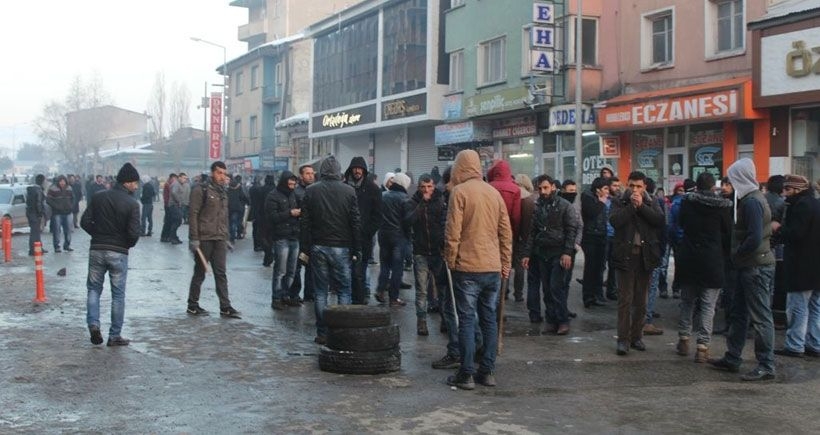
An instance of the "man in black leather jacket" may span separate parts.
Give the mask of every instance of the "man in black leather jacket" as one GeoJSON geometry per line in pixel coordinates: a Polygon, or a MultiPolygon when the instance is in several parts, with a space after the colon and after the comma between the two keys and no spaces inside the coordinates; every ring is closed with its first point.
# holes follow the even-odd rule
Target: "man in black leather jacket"
{"type": "MultiPolygon", "coordinates": [[[[27,187],[26,200],[26,214],[30,229],[29,246],[29,256],[34,255],[34,242],[41,242],[41,232],[43,224],[43,220],[45,215],[45,195],[42,187],[46,177],[42,174],[37,174],[35,178],[35,184],[27,187]]],[[[41,253],[48,253],[44,248],[41,253]]]]}
{"type": "Polygon", "coordinates": [[[356,196],[361,218],[362,261],[353,265],[354,269],[352,273],[352,299],[354,304],[367,304],[369,299],[370,287],[367,275],[367,266],[372,254],[372,241],[382,222],[382,192],[375,183],[368,181],[368,171],[365,159],[360,156],[352,159],[350,164],[344,175],[345,182],[355,189],[356,196]]]}

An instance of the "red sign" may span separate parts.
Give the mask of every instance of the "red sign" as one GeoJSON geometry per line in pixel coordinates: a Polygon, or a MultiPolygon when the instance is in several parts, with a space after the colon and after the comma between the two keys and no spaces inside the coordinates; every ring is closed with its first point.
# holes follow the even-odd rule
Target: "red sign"
{"type": "Polygon", "coordinates": [[[211,117],[211,122],[209,146],[209,157],[213,160],[218,160],[221,156],[221,141],[223,132],[222,125],[222,94],[218,92],[213,92],[210,99],[211,117]]]}
{"type": "Polygon", "coordinates": [[[620,144],[619,137],[615,136],[600,136],[600,156],[606,158],[620,158],[620,144]]]}
{"type": "Polygon", "coordinates": [[[613,131],[687,124],[691,123],[708,122],[737,118],[741,112],[741,91],[735,89],[725,90],[688,96],[660,98],[638,103],[619,105],[603,108],[598,111],[598,131],[613,131]]]}

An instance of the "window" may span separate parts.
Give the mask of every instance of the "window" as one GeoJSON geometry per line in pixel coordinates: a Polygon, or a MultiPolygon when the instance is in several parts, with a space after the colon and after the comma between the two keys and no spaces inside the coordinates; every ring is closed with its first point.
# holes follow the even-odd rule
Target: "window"
{"type": "Polygon", "coordinates": [[[652,69],[660,67],[670,67],[674,62],[674,9],[667,9],[649,13],[642,16],[641,25],[641,67],[645,69],[652,69]]]}
{"type": "Polygon", "coordinates": [[[744,0],[711,0],[706,2],[706,30],[707,56],[741,50],[745,47],[745,37],[744,0]]]}
{"type": "Polygon", "coordinates": [[[255,115],[250,117],[249,128],[249,132],[251,140],[257,137],[258,137],[257,124],[257,115],[256,117],[255,115]]]}
{"type": "MultiPolygon", "coordinates": [[[[597,65],[597,32],[598,20],[593,18],[582,18],[582,65],[597,65]]],[[[576,63],[576,43],[575,39],[576,33],[577,17],[573,17],[570,25],[569,36],[570,45],[567,49],[569,53],[569,58],[571,63],[576,63]]]]}
{"type": "Polygon", "coordinates": [[[506,73],[505,69],[506,63],[506,37],[502,37],[487,42],[481,43],[478,50],[479,56],[478,64],[479,72],[479,85],[485,85],[500,82],[506,79],[506,73]]]}
{"type": "Polygon", "coordinates": [[[449,91],[454,92],[461,91],[463,90],[464,68],[464,54],[463,49],[450,54],[450,62],[449,85],[449,91]]]}
{"type": "Polygon", "coordinates": [[[385,8],[383,14],[383,58],[382,71],[383,75],[382,96],[391,95],[423,88],[426,86],[427,48],[427,0],[406,0],[389,7],[385,8]]]}
{"type": "Polygon", "coordinates": [[[275,69],[275,81],[277,85],[281,85],[283,81],[282,67],[282,63],[280,62],[276,64],[275,69]]]}
{"type": "Polygon", "coordinates": [[[670,14],[662,17],[652,20],[652,63],[656,64],[669,63],[672,59],[672,39],[673,35],[672,22],[672,18],[670,14]]]}
{"type": "Polygon", "coordinates": [[[236,72],[235,77],[235,81],[234,85],[235,91],[235,95],[237,96],[242,94],[242,79],[243,74],[240,70],[240,72],[236,72]]]}
{"type": "Polygon", "coordinates": [[[234,140],[235,142],[239,142],[242,138],[241,131],[241,120],[236,119],[234,125],[234,140]]]}
{"type": "Polygon", "coordinates": [[[255,65],[251,67],[251,89],[255,89],[259,86],[258,77],[258,69],[259,69],[258,65],[255,65]]]}

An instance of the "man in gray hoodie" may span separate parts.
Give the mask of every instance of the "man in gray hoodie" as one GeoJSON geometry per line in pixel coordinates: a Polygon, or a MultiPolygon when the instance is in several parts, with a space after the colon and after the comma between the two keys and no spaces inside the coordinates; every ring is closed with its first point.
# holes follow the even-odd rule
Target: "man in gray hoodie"
{"type": "Polygon", "coordinates": [[[735,223],[732,240],[731,257],[737,280],[726,339],[727,351],[721,359],[710,359],[709,363],[716,368],[734,373],[739,371],[742,361],[742,353],[746,340],[746,331],[750,323],[755,332],[755,353],[758,363],[756,368],[740,378],[746,381],[759,381],[773,379],[775,374],[773,347],[774,341],[774,331],[772,313],[770,305],[771,291],[770,284],[774,274],[775,260],[770,248],[772,214],[764,195],[758,188],[754,163],[751,159],[743,158],[732,164],[727,171],[730,182],[734,187],[736,196],[734,217],[735,223]]]}

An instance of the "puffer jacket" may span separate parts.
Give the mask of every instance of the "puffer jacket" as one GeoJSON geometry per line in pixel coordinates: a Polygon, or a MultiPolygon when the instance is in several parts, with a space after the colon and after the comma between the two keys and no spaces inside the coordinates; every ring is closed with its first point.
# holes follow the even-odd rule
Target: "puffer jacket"
{"type": "Polygon", "coordinates": [[[481,164],[479,154],[472,150],[465,150],[458,153],[453,166],[451,181],[453,186],[450,195],[447,214],[444,255],[446,263],[451,270],[470,273],[499,272],[503,267],[510,268],[512,261],[512,245],[513,235],[505,203],[497,190],[482,180],[481,164]]]}
{"type": "Polygon", "coordinates": [[[275,240],[290,239],[294,240],[298,239],[299,233],[299,218],[291,215],[291,210],[298,208],[295,192],[289,189],[287,184],[288,180],[296,178],[292,172],[288,171],[284,171],[280,177],[279,181],[275,189],[271,190],[265,199],[264,208],[266,217],[269,224],[269,235],[271,240],[275,240]]]}
{"type": "Polygon", "coordinates": [[[780,231],[784,244],[784,265],[788,292],[812,290],[820,289],[820,256],[817,251],[820,244],[820,201],[814,198],[812,189],[808,189],[786,198],[787,205],[783,225],[780,231]]]}
{"type": "Polygon", "coordinates": [[[536,256],[543,259],[547,259],[560,255],[573,255],[575,251],[575,245],[578,228],[576,211],[572,205],[566,200],[553,193],[549,198],[540,197],[536,200],[532,228],[523,251],[523,256],[536,256]]]}
{"type": "Polygon", "coordinates": [[[53,215],[72,214],[73,206],[73,192],[71,187],[67,183],[64,189],[60,189],[59,182],[61,180],[66,180],[64,176],[60,176],[48,189],[46,199],[47,204],[51,207],[53,215]]]}
{"type": "Polygon", "coordinates": [[[380,230],[380,234],[389,234],[401,235],[408,239],[410,238],[410,225],[406,218],[407,211],[404,203],[407,202],[408,198],[405,188],[395,182],[388,190],[382,194],[382,224],[380,230]]]}
{"type": "Polygon", "coordinates": [[[405,202],[406,212],[406,218],[412,229],[413,251],[415,255],[441,255],[444,239],[444,230],[446,222],[446,206],[443,195],[438,189],[434,189],[430,201],[425,201],[420,191],[416,192],[411,199],[405,202]]]}
{"type": "Polygon", "coordinates": [[[680,214],[681,228],[684,234],[675,254],[675,266],[679,269],[677,275],[680,283],[701,288],[721,288],[725,285],[724,253],[728,251],[730,243],[732,202],[708,191],[700,191],[686,194],[681,201],[680,214]]]}
{"type": "Polygon", "coordinates": [[[130,248],[136,245],[141,233],[140,220],[140,206],[138,202],[121,184],[117,183],[112,189],[98,192],[93,197],[81,218],[81,226],[91,237],[90,250],[107,250],[127,254],[130,248]]]}
{"type": "Polygon", "coordinates": [[[511,224],[514,237],[518,234],[521,220],[521,188],[516,184],[510,167],[508,161],[500,160],[493,164],[487,172],[487,179],[490,185],[498,190],[505,204],[511,224]]]}
{"type": "Polygon", "coordinates": [[[587,189],[581,193],[581,214],[583,221],[583,236],[582,240],[585,242],[598,242],[602,243],[606,241],[607,233],[607,216],[605,204],[600,201],[591,189],[587,189]]]}
{"type": "Polygon", "coordinates": [[[361,240],[362,230],[357,198],[354,188],[342,182],[341,168],[334,156],[328,156],[320,163],[319,180],[307,187],[301,207],[300,244],[300,251],[309,253],[314,245],[349,248],[355,251],[361,251],[361,240]]]}
{"type": "Polygon", "coordinates": [[[232,183],[227,189],[229,208],[229,212],[245,212],[245,206],[249,204],[249,200],[242,187],[241,183],[232,183]]]}
{"type": "Polygon", "coordinates": [[[225,187],[214,183],[211,178],[206,184],[198,184],[192,188],[190,198],[189,223],[189,240],[228,240],[228,199],[225,187]]]}
{"type": "Polygon", "coordinates": [[[660,243],[658,239],[658,231],[664,224],[664,216],[657,202],[645,193],[641,207],[635,208],[631,203],[632,190],[627,189],[622,196],[612,199],[612,209],[610,221],[615,229],[615,233],[613,241],[613,266],[619,270],[627,270],[633,266],[633,258],[634,236],[637,231],[640,235],[640,242],[641,246],[643,271],[650,272],[660,264],[660,243]]]}
{"type": "Polygon", "coordinates": [[[32,185],[27,187],[26,202],[26,214],[38,217],[43,217],[45,212],[44,203],[45,198],[42,187],[37,185],[32,185]]]}

